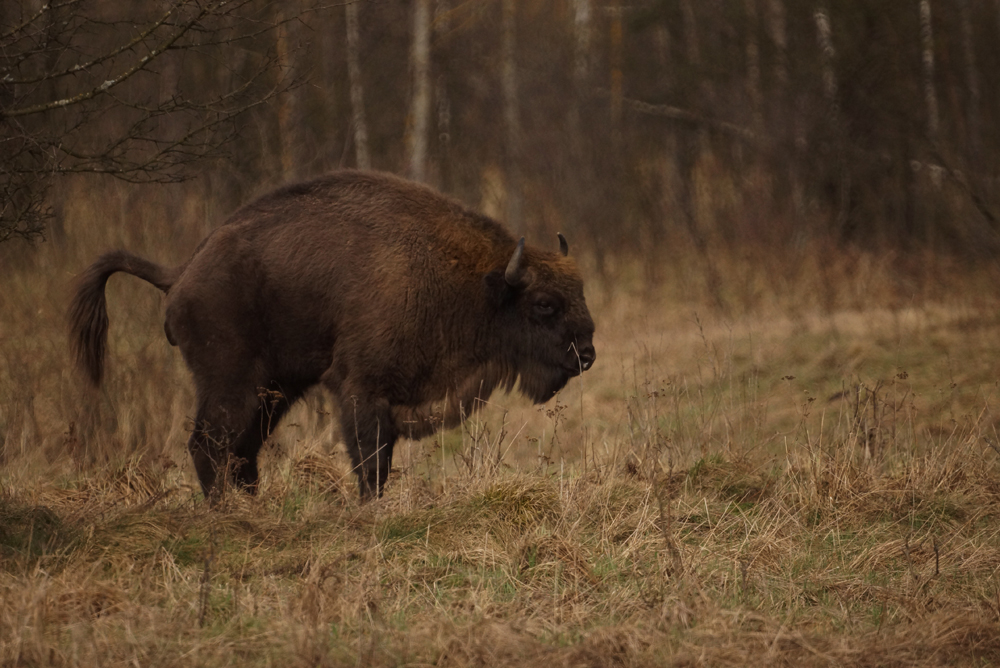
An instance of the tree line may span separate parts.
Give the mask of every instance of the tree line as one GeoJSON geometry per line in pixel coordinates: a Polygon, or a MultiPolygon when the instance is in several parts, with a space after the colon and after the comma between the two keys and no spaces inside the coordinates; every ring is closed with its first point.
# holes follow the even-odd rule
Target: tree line
{"type": "Polygon", "coordinates": [[[381,168],[425,181],[497,216],[520,232],[547,237],[559,229],[593,251],[599,263],[610,253],[647,253],[683,242],[707,253],[714,244],[776,246],[814,241],[990,254],[1000,246],[996,182],[1000,80],[1000,0],[905,0],[890,3],[856,0],[359,0],[347,3],[183,0],[123,4],[106,0],[20,0],[0,6],[0,239],[38,236],[52,220],[50,185],[64,174],[85,172],[146,183],[191,177],[193,165],[209,158],[233,205],[262,188],[339,167],[381,168]]]}

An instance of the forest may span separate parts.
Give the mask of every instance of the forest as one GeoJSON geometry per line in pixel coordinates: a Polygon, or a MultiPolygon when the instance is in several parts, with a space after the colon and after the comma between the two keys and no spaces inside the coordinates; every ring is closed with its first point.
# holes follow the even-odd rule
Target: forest
{"type": "Polygon", "coordinates": [[[0,101],[4,238],[62,233],[59,208],[66,176],[95,173],[141,183],[197,178],[227,208],[277,184],[348,166],[404,173],[496,214],[516,230],[541,234],[564,228],[590,247],[601,265],[609,253],[652,258],[675,246],[800,247],[812,243],[910,249],[926,247],[972,256],[990,254],[996,247],[995,137],[1000,6],[967,0],[953,3],[770,0],[605,2],[586,0],[459,2],[264,3],[154,2],[125,14],[113,3],[67,0],[50,4],[9,3],[3,11],[0,101]]]}

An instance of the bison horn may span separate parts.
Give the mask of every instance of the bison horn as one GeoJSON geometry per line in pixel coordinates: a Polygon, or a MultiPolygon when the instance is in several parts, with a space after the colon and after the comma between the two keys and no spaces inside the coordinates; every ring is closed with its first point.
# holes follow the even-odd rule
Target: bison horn
{"type": "Polygon", "coordinates": [[[515,287],[521,285],[524,273],[524,268],[522,265],[522,258],[525,241],[523,236],[518,243],[516,248],[507,266],[505,273],[505,281],[510,285],[515,287]]]}
{"type": "Polygon", "coordinates": [[[558,231],[557,235],[559,240],[560,251],[563,256],[567,256],[569,251],[568,243],[566,239],[562,233],[558,231]]]}

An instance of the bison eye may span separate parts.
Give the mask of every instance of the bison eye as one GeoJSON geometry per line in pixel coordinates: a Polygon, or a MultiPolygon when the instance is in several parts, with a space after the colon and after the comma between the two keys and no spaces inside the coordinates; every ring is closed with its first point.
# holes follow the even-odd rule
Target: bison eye
{"type": "Polygon", "coordinates": [[[534,311],[540,316],[546,317],[553,315],[556,309],[554,304],[551,300],[544,299],[539,299],[534,302],[534,311]]]}

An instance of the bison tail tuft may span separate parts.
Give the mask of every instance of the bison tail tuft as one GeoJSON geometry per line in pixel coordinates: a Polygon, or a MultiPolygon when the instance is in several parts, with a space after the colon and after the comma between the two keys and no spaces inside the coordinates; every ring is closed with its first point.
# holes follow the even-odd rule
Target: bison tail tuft
{"type": "Polygon", "coordinates": [[[170,270],[124,251],[116,251],[102,256],[79,276],[69,311],[70,340],[72,351],[78,365],[85,373],[91,383],[96,387],[101,384],[107,344],[108,321],[105,288],[108,278],[114,273],[122,271],[146,280],[166,293],[179,275],[176,270],[170,270]]]}
{"type": "Polygon", "coordinates": [[[95,387],[101,384],[107,340],[108,322],[105,293],[106,276],[95,275],[94,271],[90,270],[80,278],[70,309],[70,336],[72,351],[78,365],[85,373],[90,381],[95,387]]]}

